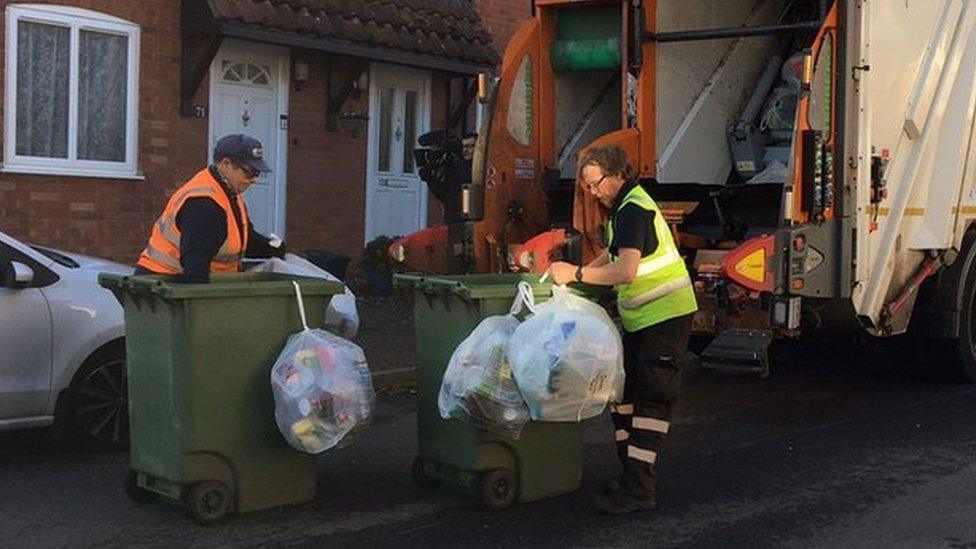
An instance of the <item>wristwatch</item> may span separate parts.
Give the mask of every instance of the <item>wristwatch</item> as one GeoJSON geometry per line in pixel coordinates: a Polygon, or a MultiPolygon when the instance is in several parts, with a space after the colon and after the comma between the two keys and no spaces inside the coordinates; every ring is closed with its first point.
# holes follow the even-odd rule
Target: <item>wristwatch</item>
{"type": "Polygon", "coordinates": [[[575,273],[575,280],[578,282],[582,283],[583,281],[583,270],[582,272],[583,267],[582,266],[578,266],[575,273]]]}

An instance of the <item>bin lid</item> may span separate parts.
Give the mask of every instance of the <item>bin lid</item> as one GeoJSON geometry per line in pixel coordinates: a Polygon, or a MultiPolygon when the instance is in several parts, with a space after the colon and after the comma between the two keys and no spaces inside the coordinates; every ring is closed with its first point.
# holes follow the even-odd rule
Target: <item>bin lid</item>
{"type": "Polygon", "coordinates": [[[464,299],[514,298],[518,292],[518,284],[524,281],[530,284],[536,297],[549,297],[552,293],[552,284],[548,282],[540,282],[540,275],[521,273],[455,275],[429,275],[416,273],[394,274],[394,286],[400,288],[411,288],[428,293],[452,293],[464,299]]]}
{"type": "Polygon", "coordinates": [[[154,275],[133,275],[129,276],[104,273],[99,274],[98,280],[100,285],[116,293],[141,294],[151,294],[168,299],[223,298],[229,297],[293,296],[295,291],[292,281],[298,282],[303,296],[336,295],[344,292],[344,285],[339,282],[282,273],[264,272],[245,272],[211,274],[210,283],[198,284],[189,284],[177,283],[172,276],[154,275]]]}

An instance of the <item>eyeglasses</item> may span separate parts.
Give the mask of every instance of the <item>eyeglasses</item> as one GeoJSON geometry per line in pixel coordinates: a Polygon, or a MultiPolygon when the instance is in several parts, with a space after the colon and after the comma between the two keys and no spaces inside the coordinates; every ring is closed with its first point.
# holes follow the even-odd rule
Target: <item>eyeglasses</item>
{"type": "Polygon", "coordinates": [[[589,183],[584,180],[582,181],[585,187],[589,190],[593,190],[597,189],[602,182],[607,176],[607,174],[604,174],[601,178],[594,183],[592,184],[589,183]]]}
{"type": "Polygon", "coordinates": [[[252,168],[252,167],[245,163],[238,163],[237,166],[245,175],[247,177],[251,179],[255,179],[259,177],[261,172],[252,168]]]}

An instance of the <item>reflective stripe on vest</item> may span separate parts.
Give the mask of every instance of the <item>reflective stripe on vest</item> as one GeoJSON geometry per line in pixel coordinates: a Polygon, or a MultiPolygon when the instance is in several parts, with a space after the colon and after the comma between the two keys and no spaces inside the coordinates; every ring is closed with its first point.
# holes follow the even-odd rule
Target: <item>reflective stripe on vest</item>
{"type": "Polygon", "coordinates": [[[618,305],[625,309],[635,309],[646,303],[667,295],[683,288],[691,286],[691,282],[689,277],[685,277],[680,279],[675,279],[653,288],[641,294],[639,294],[629,299],[622,299],[618,297],[618,305]]]}
{"type": "Polygon", "coordinates": [[[207,168],[198,173],[171,196],[162,214],[153,226],[149,241],[137,264],[154,272],[165,274],[182,274],[180,258],[180,243],[181,235],[176,222],[176,217],[186,201],[191,198],[206,197],[218,204],[224,211],[227,222],[227,236],[212,260],[210,266],[210,272],[235,272],[239,271],[247,244],[249,220],[243,197],[236,195],[241,219],[241,229],[238,229],[231,203],[226,193],[210,172],[207,168]]]}
{"type": "MultiPolygon", "coordinates": [[[[631,332],[674,318],[692,313],[698,309],[689,274],[663,215],[657,205],[640,185],[635,185],[622,200],[617,212],[628,204],[634,204],[646,211],[654,212],[653,227],[659,246],[650,254],[641,258],[633,282],[616,286],[618,307],[624,329],[631,332]]],[[[612,220],[607,226],[607,242],[613,243],[614,228],[612,220]]],[[[611,261],[617,261],[619,257],[610,255],[611,261]]]]}
{"type": "Polygon", "coordinates": [[[635,276],[639,276],[648,275],[665,268],[669,266],[676,261],[682,260],[680,254],[676,248],[668,248],[663,256],[655,257],[649,256],[646,260],[642,258],[640,262],[635,276]]]}

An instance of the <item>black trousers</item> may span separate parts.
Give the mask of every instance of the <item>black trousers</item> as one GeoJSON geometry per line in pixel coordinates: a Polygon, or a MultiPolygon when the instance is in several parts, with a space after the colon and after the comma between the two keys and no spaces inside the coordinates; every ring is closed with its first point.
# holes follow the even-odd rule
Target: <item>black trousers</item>
{"type": "Polygon", "coordinates": [[[662,322],[635,332],[623,332],[625,379],[623,402],[611,408],[611,417],[614,424],[618,455],[623,467],[620,483],[621,489],[639,496],[653,494],[655,486],[655,464],[663,441],[670,429],[671,410],[680,395],[682,367],[690,336],[693,313],[662,322]]]}

